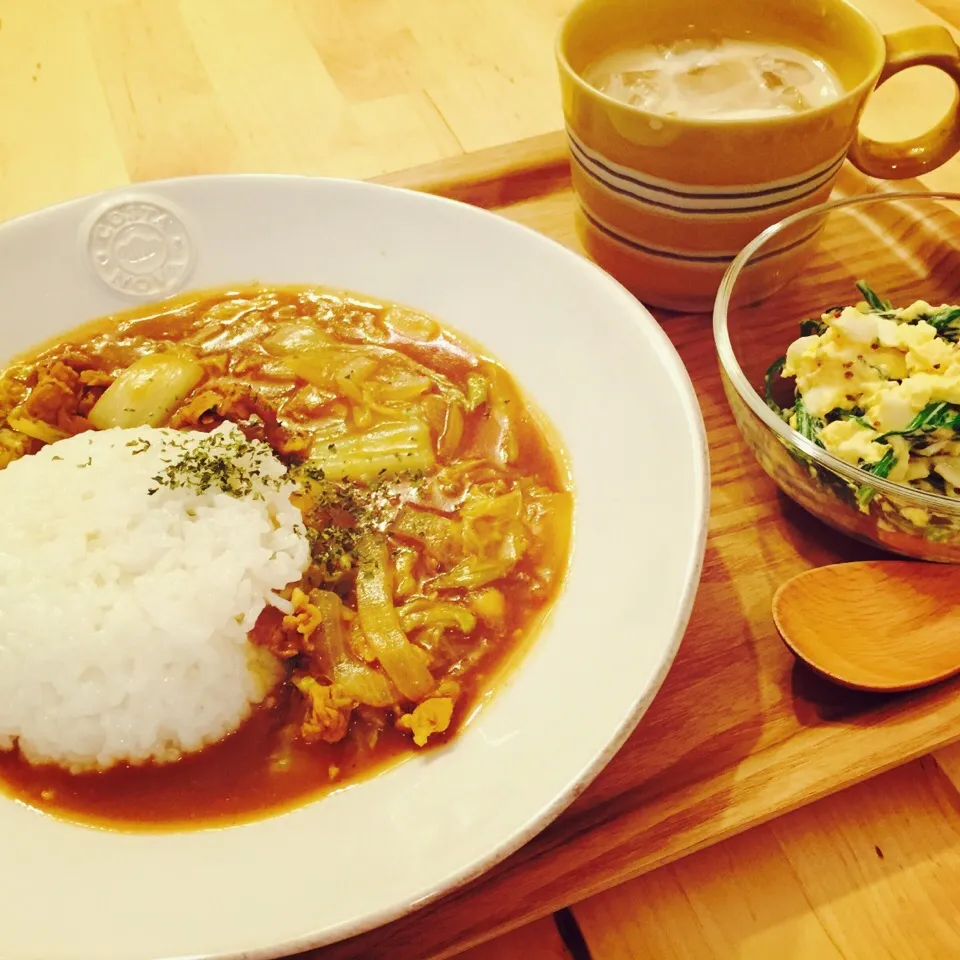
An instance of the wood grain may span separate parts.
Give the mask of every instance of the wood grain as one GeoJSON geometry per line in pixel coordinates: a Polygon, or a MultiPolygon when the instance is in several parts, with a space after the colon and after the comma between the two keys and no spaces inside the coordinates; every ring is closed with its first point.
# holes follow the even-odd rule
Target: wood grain
{"type": "Polygon", "coordinates": [[[486,943],[460,954],[459,960],[581,960],[570,953],[563,941],[553,918],[547,917],[513,931],[494,941],[486,943]]]}
{"type": "Polygon", "coordinates": [[[935,756],[938,765],[944,774],[952,783],[960,794],[960,742],[937,751],[935,756]]]}
{"type": "Polygon", "coordinates": [[[960,883],[960,795],[931,759],[911,763],[580,904],[575,911],[593,960],[767,960],[772,957],[801,960],[941,960],[960,955],[960,916],[957,906],[960,883]]]}

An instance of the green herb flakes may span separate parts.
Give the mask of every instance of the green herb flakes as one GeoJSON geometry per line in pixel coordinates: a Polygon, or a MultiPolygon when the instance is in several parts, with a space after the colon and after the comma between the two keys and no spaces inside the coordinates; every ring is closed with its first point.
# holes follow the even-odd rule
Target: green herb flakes
{"type": "Polygon", "coordinates": [[[261,468],[265,461],[274,457],[271,448],[263,442],[239,437],[235,434],[215,431],[196,443],[186,444],[175,439],[166,443],[166,449],[181,452],[181,456],[170,461],[168,466],[151,479],[158,485],[147,492],[152,495],[160,487],[171,489],[190,489],[200,494],[215,490],[237,498],[253,496],[262,500],[262,494],[256,489],[259,483],[268,484],[279,490],[283,482],[282,478],[264,476],[261,468]]]}

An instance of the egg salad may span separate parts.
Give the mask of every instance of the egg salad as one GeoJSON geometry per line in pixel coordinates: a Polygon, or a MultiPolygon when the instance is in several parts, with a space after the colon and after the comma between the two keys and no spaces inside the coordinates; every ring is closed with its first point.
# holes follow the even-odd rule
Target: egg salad
{"type": "MultiPolygon", "coordinates": [[[[857,283],[865,300],[853,306],[837,307],[801,324],[801,336],[790,345],[785,354],[767,372],[767,403],[797,431],[839,458],[872,475],[938,494],[960,498],[960,306],[935,306],[921,300],[899,310],[881,298],[864,282],[857,283]],[[773,399],[776,377],[795,378],[794,406],[782,408],[773,399]]],[[[874,494],[867,485],[860,493],[861,506],[874,494]]],[[[923,510],[910,520],[923,526],[923,510]]]]}

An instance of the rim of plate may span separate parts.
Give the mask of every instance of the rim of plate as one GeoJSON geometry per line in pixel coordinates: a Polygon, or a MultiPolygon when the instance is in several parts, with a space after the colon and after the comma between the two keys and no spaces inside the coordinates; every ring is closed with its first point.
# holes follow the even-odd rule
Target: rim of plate
{"type": "MultiPolygon", "coordinates": [[[[301,183],[307,190],[318,184],[346,185],[350,188],[417,196],[424,206],[467,208],[475,217],[498,222],[498,229],[535,238],[539,244],[550,246],[571,271],[582,271],[603,292],[620,301],[619,313],[645,331],[680,401],[695,453],[697,502],[691,505],[696,534],[687,558],[684,587],[680,596],[672,632],[660,655],[658,666],[646,688],[638,693],[626,718],[607,741],[606,747],[571,776],[567,786],[533,812],[483,858],[476,858],[442,878],[359,917],[337,922],[309,933],[247,949],[189,954],[189,960],[271,960],[331,945],[371,931],[421,909],[477,879],[536,837],[583,793],[627,740],[657,695],[675,659],[691,616],[704,563],[710,505],[710,464],[706,430],[693,382],[672,342],[648,309],[614,278],[588,259],[541,232],[487,209],[453,199],[408,188],[349,178],[276,173],[242,173],[181,176],[127,184],[65,200],[0,221],[0,236],[74,208],[92,206],[84,216],[88,222],[93,212],[124,196],[149,195],[155,190],[186,185],[301,183]]],[[[527,670],[528,650],[511,671],[519,675],[527,670]]],[[[575,525],[571,556],[576,548],[576,516],[577,490],[574,486],[575,525]]],[[[174,202],[175,209],[191,221],[191,212],[174,202]]],[[[185,958],[157,954],[157,960],[181,960],[185,958]]],[[[568,585],[565,579],[554,605],[558,603],[568,585]]],[[[458,326],[439,316],[440,323],[458,330],[458,326]]],[[[140,302],[161,302],[161,296],[140,302]]],[[[187,283],[184,292],[195,289],[187,283]]],[[[530,393],[536,407],[539,399],[530,393]]]]}

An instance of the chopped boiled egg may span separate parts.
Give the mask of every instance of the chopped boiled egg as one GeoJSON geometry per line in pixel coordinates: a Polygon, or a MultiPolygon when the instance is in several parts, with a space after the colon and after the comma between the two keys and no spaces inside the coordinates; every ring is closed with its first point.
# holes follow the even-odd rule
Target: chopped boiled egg
{"type": "Polygon", "coordinates": [[[822,447],[851,465],[867,467],[876,475],[927,490],[960,497],[960,343],[960,319],[954,327],[942,312],[950,306],[934,307],[922,299],[897,311],[871,294],[872,309],[867,302],[822,314],[818,332],[799,337],[787,349],[781,376],[795,378],[797,406],[783,413],[796,426],[802,406],[822,447]]]}

